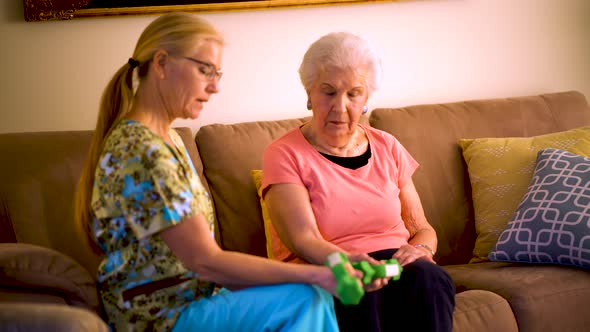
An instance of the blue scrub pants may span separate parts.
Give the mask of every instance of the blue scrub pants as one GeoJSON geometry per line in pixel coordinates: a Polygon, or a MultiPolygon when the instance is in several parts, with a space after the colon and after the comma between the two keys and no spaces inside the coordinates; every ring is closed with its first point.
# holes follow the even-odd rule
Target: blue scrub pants
{"type": "Polygon", "coordinates": [[[237,291],[221,290],[215,295],[208,298],[202,298],[192,303],[183,310],[173,329],[173,332],[196,331],[251,331],[255,332],[286,331],[323,332],[338,331],[338,325],[335,314],[333,298],[329,293],[319,287],[302,284],[282,284],[276,285],[253,287],[237,291]]]}

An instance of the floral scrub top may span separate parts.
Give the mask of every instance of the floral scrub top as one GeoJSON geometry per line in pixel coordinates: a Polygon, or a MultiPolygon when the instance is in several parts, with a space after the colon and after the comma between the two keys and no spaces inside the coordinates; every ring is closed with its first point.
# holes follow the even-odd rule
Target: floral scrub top
{"type": "Polygon", "coordinates": [[[114,127],[105,142],[96,170],[91,205],[95,217],[93,227],[95,238],[106,255],[98,270],[98,284],[110,326],[119,331],[170,331],[182,309],[192,301],[212,294],[214,284],[199,280],[197,275],[186,268],[159,236],[160,232],[179,223],[186,217],[203,214],[210,226],[213,236],[213,212],[211,202],[199,179],[181,139],[173,129],[168,133],[176,146],[170,146],[160,137],[137,121],[123,120],[114,127]],[[134,287],[172,277],[188,277],[188,281],[150,293],[124,299],[123,292],[134,287]]]}

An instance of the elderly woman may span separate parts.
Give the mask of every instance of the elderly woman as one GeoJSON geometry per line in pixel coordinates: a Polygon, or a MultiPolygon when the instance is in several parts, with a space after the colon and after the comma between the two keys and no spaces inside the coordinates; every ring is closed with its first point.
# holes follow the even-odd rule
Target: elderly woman
{"type": "Polygon", "coordinates": [[[374,264],[381,260],[395,258],[403,267],[401,278],[396,282],[379,279],[367,286],[368,291],[358,306],[345,306],[336,300],[336,311],[341,331],[386,331],[390,330],[435,331],[451,331],[455,292],[452,280],[433,260],[437,244],[436,233],[425,217],[419,197],[411,178],[418,164],[401,144],[391,135],[359,123],[362,114],[366,112],[368,99],[380,84],[382,71],[379,58],[366,40],[349,33],[331,33],[320,38],[308,48],[299,70],[300,77],[308,97],[307,108],[313,112],[312,120],[289,132],[269,145],[264,153],[262,191],[272,221],[273,247],[272,257],[284,261],[324,264],[328,255],[335,252],[344,252],[352,262],[366,260],[374,264]]]}

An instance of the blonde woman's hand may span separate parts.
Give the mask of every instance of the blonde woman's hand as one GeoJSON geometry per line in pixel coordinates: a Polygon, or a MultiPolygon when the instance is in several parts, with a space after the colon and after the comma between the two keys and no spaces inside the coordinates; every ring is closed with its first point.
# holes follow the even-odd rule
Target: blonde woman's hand
{"type": "Polygon", "coordinates": [[[329,267],[325,266],[313,266],[318,268],[318,278],[313,283],[321,287],[330,293],[337,298],[336,290],[337,282],[334,275],[329,267]]]}
{"type": "MultiPolygon", "coordinates": [[[[309,283],[315,284],[321,287],[330,293],[337,298],[340,298],[338,294],[336,293],[337,281],[332,271],[329,267],[325,266],[313,266],[317,271],[314,275],[314,279],[309,283]]],[[[350,275],[356,278],[358,283],[362,286],[360,278],[363,274],[361,272],[354,269],[350,263],[348,263],[343,267],[348,271],[350,275]]]]}

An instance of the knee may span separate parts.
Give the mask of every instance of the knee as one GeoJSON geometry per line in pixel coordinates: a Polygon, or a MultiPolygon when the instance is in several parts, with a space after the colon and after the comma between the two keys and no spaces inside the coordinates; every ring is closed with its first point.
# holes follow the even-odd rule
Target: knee
{"type": "Polygon", "coordinates": [[[326,291],[320,287],[306,284],[290,284],[284,286],[289,288],[288,289],[289,296],[295,300],[310,305],[326,305],[333,306],[333,299],[331,295],[326,291]]]}
{"type": "Polygon", "coordinates": [[[411,279],[415,282],[423,285],[429,288],[435,288],[445,292],[455,294],[455,289],[454,282],[448,273],[438,265],[427,261],[419,260],[405,266],[402,273],[402,279],[404,276],[411,279]]]}
{"type": "Polygon", "coordinates": [[[320,287],[312,285],[304,284],[292,284],[292,293],[297,296],[306,298],[317,299],[332,298],[330,294],[326,291],[320,287]]]}

